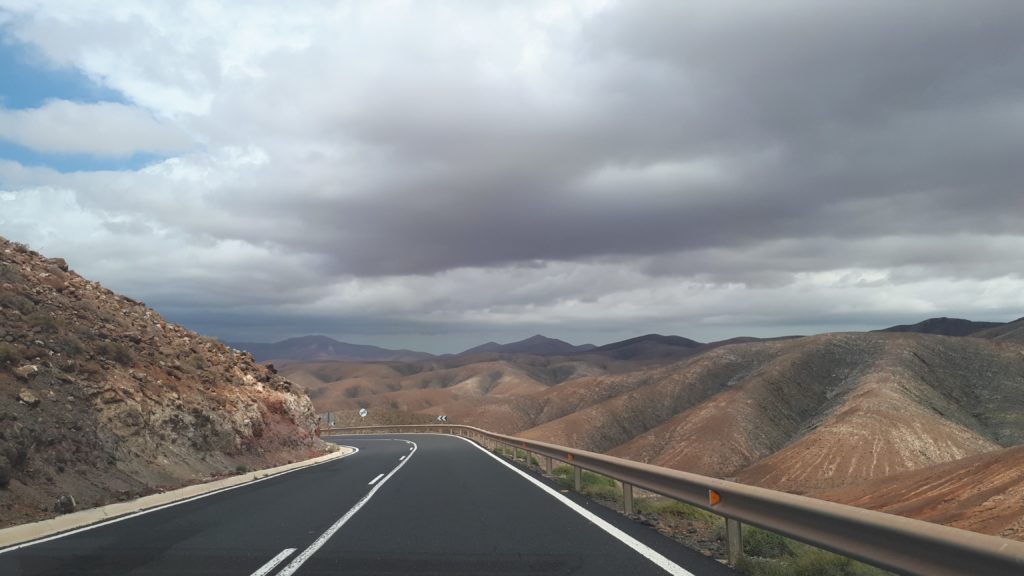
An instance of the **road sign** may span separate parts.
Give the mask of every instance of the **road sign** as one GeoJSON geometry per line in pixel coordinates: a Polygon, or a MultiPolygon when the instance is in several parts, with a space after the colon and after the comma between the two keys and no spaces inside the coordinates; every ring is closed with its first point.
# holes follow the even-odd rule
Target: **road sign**
{"type": "Polygon", "coordinates": [[[367,409],[365,408],[361,408],[359,411],[360,418],[361,417],[366,417],[368,413],[367,409]]]}
{"type": "Polygon", "coordinates": [[[440,422],[446,422],[448,421],[448,417],[445,415],[440,415],[437,417],[437,421],[440,422]]]}

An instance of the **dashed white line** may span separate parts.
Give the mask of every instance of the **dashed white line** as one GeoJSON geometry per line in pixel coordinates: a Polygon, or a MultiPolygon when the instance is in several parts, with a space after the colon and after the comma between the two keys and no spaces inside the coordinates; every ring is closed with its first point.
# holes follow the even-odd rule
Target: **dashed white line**
{"type": "Polygon", "coordinates": [[[265,576],[271,572],[274,568],[289,556],[297,549],[293,548],[288,548],[281,552],[258,569],[250,576],[265,576]]]}
{"type": "Polygon", "coordinates": [[[399,461],[401,461],[403,460],[407,457],[403,455],[403,457],[402,455],[399,459],[399,461]]]}
{"type": "Polygon", "coordinates": [[[371,480],[371,481],[367,484],[372,486],[373,485],[384,476],[383,472],[371,480]]]}
{"type": "Polygon", "coordinates": [[[379,482],[343,516],[331,526],[308,547],[280,571],[276,576],[291,576],[314,554],[369,501],[374,494],[401,468],[410,460],[417,447],[415,443],[410,442],[412,446],[409,458],[401,462],[379,482]]]}

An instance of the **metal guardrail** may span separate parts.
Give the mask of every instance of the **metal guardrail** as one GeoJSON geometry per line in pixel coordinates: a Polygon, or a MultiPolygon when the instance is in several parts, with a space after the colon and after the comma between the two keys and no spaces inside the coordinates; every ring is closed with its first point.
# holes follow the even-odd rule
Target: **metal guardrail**
{"type": "Polygon", "coordinates": [[[579,492],[581,470],[588,470],[621,481],[624,492],[624,507],[628,515],[632,510],[632,488],[637,487],[701,508],[726,518],[729,559],[734,565],[742,552],[741,523],[748,523],[891,571],[924,576],[1024,576],[1024,543],[931,523],[636,462],[587,451],[499,434],[464,425],[405,425],[323,429],[322,434],[442,433],[464,436],[492,449],[503,446],[523,451],[545,457],[547,471],[551,471],[551,459],[574,465],[576,488],[579,492]]]}

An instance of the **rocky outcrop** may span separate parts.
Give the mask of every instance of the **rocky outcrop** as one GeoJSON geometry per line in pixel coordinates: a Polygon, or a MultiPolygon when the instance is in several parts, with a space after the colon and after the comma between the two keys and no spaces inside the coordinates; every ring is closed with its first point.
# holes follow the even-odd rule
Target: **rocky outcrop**
{"type": "Polygon", "coordinates": [[[273,466],[323,453],[327,447],[312,435],[317,420],[308,397],[284,377],[254,362],[251,356],[169,322],[142,303],[122,296],[74,273],[62,259],[46,259],[26,247],[0,239],[0,527],[54,515],[54,502],[64,495],[72,497],[78,508],[95,506],[234,473],[237,469],[273,466]]]}

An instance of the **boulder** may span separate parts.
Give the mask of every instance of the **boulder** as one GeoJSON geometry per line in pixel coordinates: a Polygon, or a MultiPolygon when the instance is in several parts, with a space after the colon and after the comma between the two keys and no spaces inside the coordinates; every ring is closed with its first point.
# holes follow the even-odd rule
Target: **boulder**
{"type": "Polygon", "coordinates": [[[54,505],[54,511],[60,514],[65,514],[74,512],[76,508],[76,503],[73,496],[67,494],[63,494],[58,497],[54,505]]]}
{"type": "Polygon", "coordinates": [[[36,396],[30,391],[26,389],[22,389],[17,396],[17,400],[31,407],[35,407],[40,403],[40,399],[36,396]]]}
{"type": "Polygon", "coordinates": [[[19,378],[23,380],[27,380],[36,375],[39,371],[39,367],[36,365],[26,365],[15,369],[15,375],[19,378]]]}

